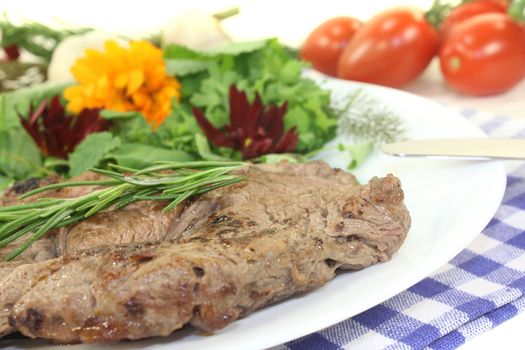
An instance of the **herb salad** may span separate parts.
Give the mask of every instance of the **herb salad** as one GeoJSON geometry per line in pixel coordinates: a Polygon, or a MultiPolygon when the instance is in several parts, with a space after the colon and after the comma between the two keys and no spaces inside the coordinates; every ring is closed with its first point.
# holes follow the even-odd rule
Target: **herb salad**
{"type": "Polygon", "coordinates": [[[339,147],[353,155],[352,167],[358,165],[373,149],[372,145],[383,140],[386,131],[390,139],[400,136],[399,119],[390,111],[366,99],[349,96],[344,108],[335,108],[329,91],[302,75],[302,70],[308,66],[275,39],[241,43],[235,42],[200,51],[173,44],[160,49],[146,42],[131,44],[145,49],[133,52],[133,46],[128,49],[115,43],[106,43],[106,52],[87,50],[85,58],[78,60],[71,70],[78,84],[44,85],[0,94],[0,190],[16,181],[58,173],[66,178],[76,176],[94,167],[105,169],[110,164],[136,169],[147,167],[159,161],[183,162],[205,160],[274,162],[283,159],[303,161],[319,151],[338,134],[352,135],[359,145],[339,147]],[[97,124],[84,122],[86,111],[97,124]],[[367,117],[359,113],[364,105],[367,117]],[[242,122],[242,118],[251,118],[251,122],[242,122]],[[50,154],[50,148],[61,151],[50,154]]]}

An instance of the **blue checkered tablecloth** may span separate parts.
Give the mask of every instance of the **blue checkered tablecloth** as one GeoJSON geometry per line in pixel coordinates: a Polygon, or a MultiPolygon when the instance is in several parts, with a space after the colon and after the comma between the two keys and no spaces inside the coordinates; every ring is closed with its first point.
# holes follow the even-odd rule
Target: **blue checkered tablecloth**
{"type": "MultiPolygon", "coordinates": [[[[481,234],[463,251],[439,270],[400,294],[354,317],[328,328],[274,348],[274,350],[344,349],[455,349],[477,335],[493,328],[525,310],[525,164],[521,162],[507,162],[508,180],[506,192],[502,203],[495,216],[481,234]]],[[[525,137],[525,120],[511,119],[463,108],[460,112],[492,137],[525,137]]]]}

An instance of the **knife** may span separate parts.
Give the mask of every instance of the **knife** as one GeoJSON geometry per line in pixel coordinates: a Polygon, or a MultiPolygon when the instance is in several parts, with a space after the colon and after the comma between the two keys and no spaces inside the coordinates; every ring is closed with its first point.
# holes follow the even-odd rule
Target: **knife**
{"type": "Polygon", "coordinates": [[[460,158],[481,160],[494,159],[525,160],[525,139],[507,139],[485,138],[467,138],[463,139],[433,139],[411,140],[382,145],[382,151],[389,155],[403,157],[421,157],[460,158]]]}

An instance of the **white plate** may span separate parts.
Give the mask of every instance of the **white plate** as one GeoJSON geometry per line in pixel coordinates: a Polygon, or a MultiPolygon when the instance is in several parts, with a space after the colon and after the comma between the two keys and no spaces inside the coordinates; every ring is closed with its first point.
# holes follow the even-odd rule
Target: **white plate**
{"type": "MultiPolygon", "coordinates": [[[[413,224],[405,243],[390,262],[376,265],[361,271],[341,274],[321,288],[262,309],[210,336],[201,336],[189,328],[177,332],[171,337],[100,346],[99,349],[119,349],[143,347],[149,349],[193,350],[218,349],[238,350],[266,348],[286,342],[330,326],[368,309],[406,289],[438,269],[459,252],[485,227],[499,206],[506,183],[506,174],[500,162],[476,162],[394,158],[377,153],[365,163],[356,174],[361,181],[365,181],[372,176],[392,173],[400,177],[406,197],[406,204],[411,213],[413,224]]],[[[477,137],[484,136],[483,132],[459,115],[434,102],[401,91],[370,85],[331,80],[324,82],[338,97],[357,88],[363,88],[399,112],[405,121],[410,137],[415,138],[448,137],[477,137]]],[[[39,348],[51,348],[43,342],[15,341],[17,348],[33,345],[39,348]]],[[[333,166],[343,166],[342,160],[335,157],[328,159],[333,166]]],[[[67,348],[77,350],[88,347],[80,345],[67,348]]]]}

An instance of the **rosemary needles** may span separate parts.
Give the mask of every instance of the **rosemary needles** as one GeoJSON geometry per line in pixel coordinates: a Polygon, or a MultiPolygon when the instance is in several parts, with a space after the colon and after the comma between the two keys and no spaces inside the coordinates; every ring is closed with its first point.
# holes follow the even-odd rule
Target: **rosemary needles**
{"type": "Polygon", "coordinates": [[[230,173],[241,168],[246,164],[241,162],[221,162],[198,161],[194,162],[160,162],[150,167],[140,170],[127,168],[116,165],[109,165],[110,170],[90,169],[108,178],[103,180],[91,181],[65,182],[42,187],[24,194],[21,198],[26,198],[38,193],[73,186],[100,186],[101,188],[82,196],[74,198],[41,198],[31,203],[0,207],[0,248],[30,233],[30,237],[7,256],[5,260],[11,260],[20,254],[32,244],[51,230],[78,222],[103,210],[110,208],[117,210],[135,201],[142,200],[158,200],[169,201],[163,211],[169,211],[188,198],[221,187],[236,183],[243,180],[243,176],[230,173]]]}

